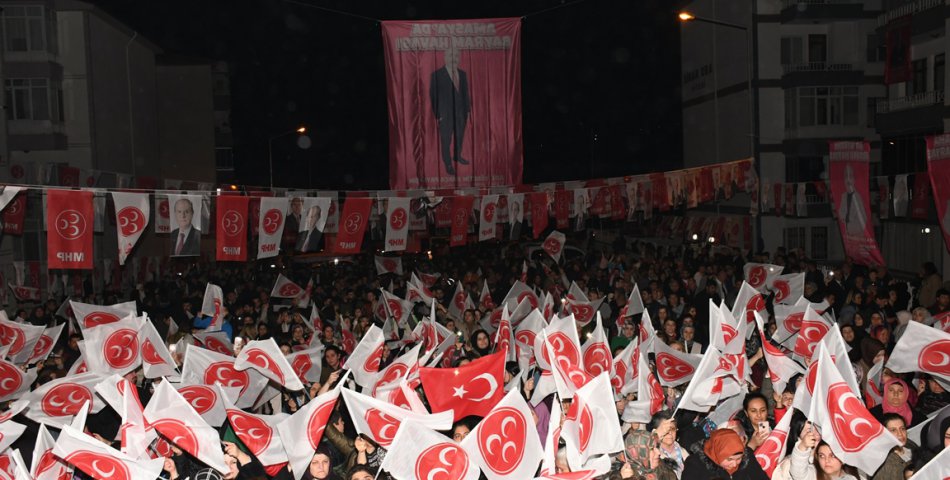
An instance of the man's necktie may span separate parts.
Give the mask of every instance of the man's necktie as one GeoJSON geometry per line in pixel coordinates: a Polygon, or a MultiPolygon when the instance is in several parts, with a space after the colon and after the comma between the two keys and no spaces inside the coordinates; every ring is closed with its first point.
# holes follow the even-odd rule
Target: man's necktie
{"type": "Polygon", "coordinates": [[[178,241],[176,246],[175,253],[176,255],[180,255],[182,251],[184,243],[185,236],[184,233],[180,233],[178,241]]]}

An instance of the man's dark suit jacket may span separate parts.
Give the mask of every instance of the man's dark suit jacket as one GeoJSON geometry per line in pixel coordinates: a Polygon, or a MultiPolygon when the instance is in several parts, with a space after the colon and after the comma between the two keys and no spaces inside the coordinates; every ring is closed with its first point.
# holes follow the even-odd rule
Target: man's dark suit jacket
{"type": "Polygon", "coordinates": [[[439,121],[467,117],[471,109],[468,81],[466,72],[458,70],[460,88],[456,89],[447,69],[443,67],[432,73],[430,84],[430,96],[433,112],[439,121]]]}
{"type": "Polygon", "coordinates": [[[322,232],[315,228],[310,231],[309,241],[308,239],[306,231],[298,233],[296,248],[297,252],[314,252],[319,251],[322,232]]]}
{"type": "MultiPolygon", "coordinates": [[[[185,240],[180,256],[195,256],[200,254],[200,242],[201,234],[193,225],[185,240]]],[[[170,254],[174,257],[180,231],[177,227],[171,233],[171,243],[170,254]]]]}

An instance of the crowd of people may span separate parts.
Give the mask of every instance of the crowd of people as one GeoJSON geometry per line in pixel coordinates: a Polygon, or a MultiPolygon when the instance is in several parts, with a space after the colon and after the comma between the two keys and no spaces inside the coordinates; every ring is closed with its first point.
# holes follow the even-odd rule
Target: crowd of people
{"type": "MultiPolygon", "coordinates": [[[[850,350],[848,356],[861,386],[875,363],[888,356],[911,321],[933,326],[935,318],[950,311],[950,291],[933,264],[924,264],[916,279],[899,279],[883,267],[868,267],[852,264],[820,265],[798,250],[748,254],[726,247],[704,244],[661,246],[620,237],[613,244],[589,245],[585,255],[554,262],[541,254],[528,257],[522,245],[475,245],[456,250],[402,258],[406,275],[377,275],[372,255],[358,255],[350,262],[314,265],[192,265],[184,270],[145,282],[126,292],[88,292],[79,301],[107,305],[133,299],[170,346],[193,342],[191,336],[209,325],[205,313],[199,311],[208,282],[223,287],[223,328],[238,349],[243,341],[274,339],[285,353],[307,348],[315,335],[325,347],[321,376],[301,392],[285,391],[260,407],[255,413],[293,413],[341,381],[345,359],[344,331],[352,333],[357,342],[372,325],[383,325],[375,313],[382,289],[404,297],[410,271],[435,279],[428,288],[436,299],[436,320],[458,337],[448,363],[456,367],[493,353],[495,337],[482,322],[517,280],[560,300],[573,282],[593,301],[604,299],[598,309],[613,355],[618,355],[638,336],[641,314],[625,319],[622,312],[635,285],[660,341],[681,352],[702,354],[711,343],[709,303],[733,305],[742,284],[745,264],[752,262],[780,265],[786,273],[805,272],[804,297],[815,303],[825,302],[850,350]],[[311,300],[319,313],[320,324],[313,326],[311,308],[300,308],[268,294],[279,272],[303,286],[312,280],[311,300]],[[459,281],[476,307],[453,315],[449,304],[459,281]],[[484,285],[489,289],[493,302],[478,302],[484,285]]],[[[754,454],[785,415],[792,415],[785,457],[770,476],[774,479],[905,479],[950,445],[950,395],[939,379],[922,373],[896,373],[884,368],[881,403],[866,405],[875,418],[902,443],[890,451],[878,471],[864,472],[841,462],[803,412],[791,406],[800,376],[778,392],[770,382],[759,335],[751,335],[745,345],[753,375],[738,415],[717,425],[703,412],[676,409],[686,386],[664,389],[666,406],[647,423],[625,422],[621,416],[636,394],[616,396],[617,420],[624,427],[623,450],[611,455],[611,470],[597,477],[613,479],[769,479],[754,454]],[[936,414],[915,443],[906,432],[936,414]]],[[[321,442],[302,478],[361,480],[389,477],[380,468],[388,452],[365,435],[358,434],[341,398],[330,417],[321,442]]],[[[223,479],[294,478],[287,466],[269,470],[226,431],[227,423],[221,430],[229,472],[216,472],[181,450],[167,457],[162,479],[223,479]]],[[[64,377],[80,356],[80,332],[64,333],[48,359],[36,365],[36,386],[64,377]]],[[[87,433],[115,447],[120,421],[118,413],[107,407],[87,419],[87,433]]],[[[50,326],[69,321],[55,314],[63,298],[11,313],[13,321],[50,326]]],[[[28,428],[10,448],[19,449],[28,466],[39,426],[21,413],[13,419],[28,428]]],[[[545,442],[554,394],[532,406],[541,442],[545,442]]],[[[459,442],[475,428],[481,418],[468,416],[456,422],[446,436],[459,442]]],[[[136,384],[143,404],[148,403],[156,384],[144,378],[140,369],[126,376],[136,384]]],[[[555,475],[571,472],[564,445],[554,450],[555,475]]],[[[412,346],[394,343],[384,350],[381,369],[412,346]]],[[[776,331],[773,304],[767,301],[766,338],[776,331]]],[[[526,400],[531,399],[536,378],[529,374],[519,388],[526,400]]],[[[417,302],[412,313],[414,320],[428,317],[430,306],[417,302]]],[[[508,362],[506,379],[520,376],[518,362],[508,362]]],[[[579,338],[587,339],[596,325],[594,321],[578,330],[579,338]]],[[[74,478],[90,478],[77,470],[74,478]]]]}

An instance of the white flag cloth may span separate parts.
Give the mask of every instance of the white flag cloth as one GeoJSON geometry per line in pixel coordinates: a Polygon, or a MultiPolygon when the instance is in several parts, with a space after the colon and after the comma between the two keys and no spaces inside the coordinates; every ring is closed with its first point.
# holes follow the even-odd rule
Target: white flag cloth
{"type": "Polygon", "coordinates": [[[766,439],[755,451],[755,458],[767,475],[771,478],[773,471],[785,456],[786,448],[786,444],[789,434],[791,419],[793,415],[785,414],[766,439]]]}
{"type": "Polygon", "coordinates": [[[307,349],[291,353],[285,356],[297,376],[301,381],[312,382],[319,382],[322,372],[322,361],[325,348],[318,340],[318,344],[307,349]]]}
{"type": "Polygon", "coordinates": [[[76,375],[71,375],[48,382],[17,401],[27,403],[30,407],[26,414],[31,419],[37,422],[57,427],[71,422],[75,414],[79,413],[85,403],[89,401],[91,413],[98,413],[106,404],[95,392],[95,386],[108,376],[96,373],[85,373],[76,375]]]}
{"type": "Polygon", "coordinates": [[[8,347],[6,355],[9,358],[15,363],[23,363],[27,361],[32,354],[35,345],[43,334],[46,327],[18,323],[8,320],[7,314],[0,309],[0,345],[8,347]]]}
{"type": "MultiPolygon", "coordinates": [[[[290,466],[296,480],[299,480],[307,469],[315,451],[319,445],[331,414],[339,396],[340,390],[338,386],[310,401],[294,414],[279,423],[276,427],[289,460],[290,466]]],[[[340,381],[338,385],[344,382],[340,381]]]]}
{"type": "Polygon", "coordinates": [[[762,294],[749,285],[747,282],[743,281],[736,299],[732,310],[733,316],[740,325],[744,324],[746,333],[746,340],[754,333],[753,325],[755,324],[754,312],[761,312],[765,311],[766,307],[762,294]]]}
{"type": "Polygon", "coordinates": [[[634,284],[633,288],[622,311],[618,318],[622,319],[617,323],[619,323],[624,319],[643,313],[645,309],[639,289],[638,285],[634,284]]]}
{"type": "Polygon", "coordinates": [[[485,280],[479,297],[479,306],[484,308],[487,310],[493,310],[496,306],[491,296],[491,293],[489,289],[487,284],[487,280],[485,280]]]}
{"type": "Polygon", "coordinates": [[[558,231],[552,231],[545,240],[542,245],[542,247],[547,254],[557,263],[561,258],[564,246],[566,242],[566,235],[558,231]]]}
{"type": "Polygon", "coordinates": [[[182,385],[211,385],[218,384],[224,387],[233,387],[241,389],[239,396],[235,403],[240,408],[252,407],[268,383],[268,379],[255,369],[250,369],[242,371],[235,368],[235,358],[200,348],[188,348],[185,353],[185,357],[182,368],[182,385]]]}
{"type": "Polygon", "coordinates": [[[34,368],[24,372],[14,364],[0,359],[0,402],[16,399],[28,394],[31,386],[37,376],[37,369],[34,368]]]}
{"type": "Polygon", "coordinates": [[[676,387],[691,380],[697,369],[702,361],[703,356],[699,354],[691,354],[678,351],[670,347],[664,342],[655,342],[654,344],[656,371],[657,377],[661,385],[668,387],[676,387]]]}
{"type": "Polygon", "coordinates": [[[177,385],[176,388],[181,395],[204,420],[211,426],[218,427],[222,425],[226,419],[225,397],[232,403],[240,396],[240,388],[234,387],[223,387],[217,384],[211,385],[177,385]]]}
{"type": "Polygon", "coordinates": [[[137,314],[136,305],[134,301],[127,302],[111,305],[101,305],[87,304],[70,300],[70,305],[77,322],[82,329],[93,327],[102,324],[116,322],[128,316],[137,314]]]}
{"type": "MultiPolygon", "coordinates": [[[[448,311],[449,316],[457,320],[458,321],[462,319],[462,313],[468,308],[471,301],[468,294],[465,290],[462,282],[458,281],[456,284],[456,289],[449,304],[448,311]]],[[[471,308],[475,308],[473,304],[471,308]]]]}
{"type": "Polygon", "coordinates": [[[260,259],[274,257],[279,253],[281,240],[284,230],[285,216],[285,212],[289,209],[290,201],[289,197],[263,197],[260,201],[260,210],[258,230],[259,236],[257,258],[260,259]]]}
{"type": "Polygon", "coordinates": [[[419,365],[419,352],[423,344],[419,343],[396,359],[377,374],[371,390],[373,398],[381,398],[379,393],[390,390],[386,386],[395,386],[401,380],[407,377],[410,372],[418,369],[419,365]]]}
{"type": "Polygon", "coordinates": [[[27,190],[27,187],[13,186],[6,186],[0,187],[0,211],[4,210],[11,201],[21,192],[27,190]]]}
{"type": "Polygon", "coordinates": [[[387,200],[386,225],[386,231],[384,247],[384,251],[402,251],[406,250],[410,221],[410,205],[411,199],[408,197],[392,197],[387,200]]]}
{"type": "Polygon", "coordinates": [[[26,428],[26,426],[12,421],[7,421],[0,423],[0,451],[3,451],[19,438],[26,428]]]}
{"type": "Polygon", "coordinates": [[[372,325],[364,335],[359,343],[343,364],[342,368],[350,370],[356,383],[361,386],[368,386],[372,384],[380,367],[384,340],[383,333],[379,327],[372,325]]]}
{"type": "Polygon", "coordinates": [[[573,469],[581,469],[590,457],[602,454],[615,453],[623,450],[624,445],[613,394],[607,374],[601,374],[576,391],[574,399],[566,414],[561,433],[567,445],[568,462],[573,469]]]}
{"type": "Polygon", "coordinates": [[[638,341],[635,337],[624,349],[615,356],[612,362],[612,368],[611,383],[617,396],[625,391],[632,391],[636,388],[637,376],[639,368],[639,345],[638,341]]]}
{"type": "Polygon", "coordinates": [[[807,416],[815,425],[820,427],[822,439],[829,445],[836,457],[846,464],[854,466],[865,472],[876,472],[892,448],[900,445],[899,441],[874,418],[844,380],[835,367],[823,343],[819,347],[818,357],[815,363],[817,372],[812,400],[807,416]]]}
{"type": "Polygon", "coordinates": [[[540,366],[549,365],[558,392],[561,398],[572,398],[576,389],[588,382],[591,378],[585,373],[579,340],[573,316],[569,316],[553,320],[535,340],[535,352],[540,366]]]}
{"type": "Polygon", "coordinates": [[[46,360],[57,342],[65,325],[65,323],[52,327],[46,328],[35,344],[29,357],[26,364],[34,364],[42,360],[46,360]]]}
{"type": "Polygon", "coordinates": [[[606,334],[603,328],[600,313],[597,311],[595,327],[591,335],[582,346],[582,354],[584,370],[587,374],[593,378],[604,372],[612,375],[612,362],[613,360],[606,334]]]}
{"type": "Polygon", "coordinates": [[[513,390],[507,394],[461,443],[462,447],[490,480],[510,478],[530,478],[536,471],[543,455],[543,448],[529,407],[519,391],[513,390]]]}
{"type": "Polygon", "coordinates": [[[479,242],[496,239],[496,227],[497,223],[496,206],[498,202],[498,195],[486,195],[481,197],[479,231],[479,242]]]}
{"type": "Polygon", "coordinates": [[[111,192],[115,207],[116,221],[116,228],[118,239],[118,254],[119,264],[123,265],[149,223],[150,215],[148,193],[137,193],[111,192]]]}
{"type": "Polygon", "coordinates": [[[787,355],[780,349],[767,340],[764,332],[766,331],[760,314],[755,311],[754,316],[757,324],[764,355],[768,370],[768,375],[774,386],[775,391],[784,391],[788,381],[796,375],[805,373],[800,364],[787,355]]]}
{"type": "Polygon", "coordinates": [[[72,468],[62,460],[56,457],[53,453],[55,441],[45,425],[41,424],[38,431],[36,443],[33,450],[32,461],[30,472],[35,480],[57,480],[70,478],[72,468]]]}
{"type": "Polygon", "coordinates": [[[932,327],[928,327],[918,322],[911,321],[907,325],[905,332],[897,343],[887,362],[886,366],[895,372],[925,372],[940,378],[946,382],[950,382],[950,334],[932,327]]]}
{"type": "Polygon", "coordinates": [[[795,342],[794,353],[804,358],[811,358],[817,345],[828,333],[833,327],[831,323],[818,314],[809,303],[806,308],[798,335],[795,342]]]}
{"type": "MultiPolygon", "coordinates": [[[[839,373],[855,394],[860,398],[862,397],[861,389],[859,385],[853,368],[848,355],[847,346],[843,339],[837,326],[832,326],[829,331],[823,338],[821,342],[825,346],[835,365],[839,373]]],[[[813,354],[812,358],[813,360],[817,357],[813,354]]]]}
{"type": "Polygon", "coordinates": [[[281,412],[271,415],[260,415],[246,412],[235,407],[231,401],[225,396],[224,401],[228,420],[235,434],[257,459],[265,466],[274,465],[287,462],[288,457],[276,427],[290,416],[281,412]]]}
{"type": "MultiPolygon", "coordinates": [[[[418,413],[396,406],[389,402],[376,399],[344,388],[342,393],[355,428],[357,432],[367,436],[382,447],[389,449],[393,442],[401,423],[409,419],[413,419],[434,430],[449,430],[453,422],[454,410],[448,410],[435,414],[418,413]]],[[[391,450],[387,456],[392,455],[391,450]]]]}
{"type": "Polygon", "coordinates": [[[402,257],[376,256],[374,260],[376,268],[377,275],[394,274],[401,277],[403,274],[402,257]]]}
{"type": "Polygon", "coordinates": [[[744,346],[744,336],[738,341],[732,341],[740,336],[739,331],[738,324],[733,316],[724,303],[719,307],[711,300],[709,300],[709,328],[711,344],[723,353],[734,354],[739,353],[744,346]]]}
{"type": "Polygon", "coordinates": [[[402,423],[380,468],[390,473],[395,480],[434,480],[440,477],[461,480],[475,480],[479,478],[480,470],[467,452],[457,443],[421,423],[410,420],[402,423]]]}
{"type": "Polygon", "coordinates": [[[209,350],[225,355],[234,356],[234,348],[226,331],[216,330],[218,331],[206,331],[195,333],[192,336],[201,343],[201,346],[209,350]]]}
{"type": "Polygon", "coordinates": [[[117,322],[110,323],[86,329],[83,333],[85,340],[85,351],[90,354],[86,357],[87,366],[90,371],[108,374],[114,373],[122,375],[134,370],[141,364],[141,357],[139,333],[142,329],[145,321],[145,317],[128,317],[117,322]]]}
{"type": "Polygon", "coordinates": [[[781,274],[783,267],[771,264],[755,263],[750,263],[744,264],[744,275],[745,281],[754,289],[761,293],[765,293],[766,289],[771,288],[772,282],[781,274]]]}
{"type": "Polygon", "coordinates": [[[141,343],[141,352],[143,371],[145,378],[151,379],[166,376],[175,375],[177,372],[177,366],[167,346],[158,333],[151,321],[145,321],[139,336],[141,343]]]}
{"type": "Polygon", "coordinates": [[[289,298],[293,299],[298,297],[304,293],[303,288],[283,275],[284,274],[279,274],[276,282],[271,292],[270,296],[274,298],[289,298]]]}
{"type": "Polygon", "coordinates": [[[238,370],[242,371],[251,368],[255,369],[266,377],[292,391],[302,390],[304,386],[272,337],[265,340],[257,340],[248,342],[237,357],[233,366],[238,370]]]}
{"type": "MultiPolygon", "coordinates": [[[[664,390],[649,365],[645,351],[639,350],[637,371],[638,375],[636,384],[637,400],[628,403],[622,414],[622,420],[629,422],[648,423],[655,413],[663,409],[665,398],[664,390]]],[[[655,342],[659,344],[663,342],[655,342]]]]}
{"type": "Polygon", "coordinates": [[[513,332],[510,320],[507,314],[507,309],[504,310],[503,317],[495,333],[493,347],[495,352],[502,351],[507,351],[507,361],[517,361],[517,354],[515,346],[513,332]]]}
{"type": "Polygon", "coordinates": [[[529,287],[520,280],[516,280],[511,287],[509,291],[501,303],[507,306],[510,312],[514,312],[521,301],[527,299],[531,305],[531,308],[538,308],[540,304],[537,294],[529,287]]]}
{"type": "Polygon", "coordinates": [[[97,480],[132,480],[158,477],[162,470],[164,459],[160,458],[152,460],[136,460],[112,448],[72,427],[64,426],[58,438],[52,451],[55,456],[74,466],[97,480]]]}
{"type": "Polygon", "coordinates": [[[208,283],[205,290],[200,313],[204,315],[212,317],[211,322],[206,331],[216,331],[221,329],[222,325],[223,317],[221,309],[223,304],[224,299],[223,292],[220,286],[208,283]]]}
{"type": "Polygon", "coordinates": [[[910,480],[945,480],[950,477],[950,448],[943,448],[942,451],[926,464],[911,477],[910,480]]]}
{"type": "Polygon", "coordinates": [[[880,359],[871,367],[866,375],[863,394],[866,406],[873,407],[879,405],[883,400],[883,390],[882,380],[884,360],[880,359]]]}
{"type": "Polygon", "coordinates": [[[805,273],[799,273],[797,274],[779,275],[774,278],[769,288],[773,291],[775,295],[773,300],[777,303],[784,304],[795,304],[804,294],[805,273]]]}
{"type": "Polygon", "coordinates": [[[221,440],[217,430],[209,425],[167,380],[163,380],[156,389],[144,412],[145,418],[160,435],[202,462],[215,469],[222,472],[228,471],[221,446],[221,440]]]}

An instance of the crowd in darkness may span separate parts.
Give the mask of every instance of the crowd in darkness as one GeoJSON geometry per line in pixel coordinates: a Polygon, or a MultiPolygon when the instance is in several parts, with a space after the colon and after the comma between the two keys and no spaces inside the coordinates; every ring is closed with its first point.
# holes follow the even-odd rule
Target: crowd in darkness
{"type": "MultiPolygon", "coordinates": [[[[804,296],[813,303],[826,302],[846,344],[860,386],[874,363],[889,355],[911,321],[932,326],[934,318],[950,311],[950,291],[933,263],[924,264],[914,278],[898,277],[884,267],[868,267],[851,263],[819,264],[800,249],[753,253],[713,244],[658,245],[620,236],[612,243],[588,245],[587,251],[555,262],[541,253],[527,256],[524,245],[479,245],[402,257],[405,275],[377,274],[373,255],[366,254],[328,263],[295,263],[289,256],[274,264],[188,264],[120,291],[94,291],[89,282],[81,302],[108,305],[132,299],[171,346],[191,342],[190,336],[208,325],[200,311],[206,283],[220,285],[224,293],[224,329],[235,342],[273,338],[285,353],[307,347],[315,334],[326,347],[321,378],[301,393],[282,392],[257,413],[293,413],[314,396],[338,383],[345,354],[342,331],[352,332],[358,341],[372,324],[383,325],[374,313],[383,288],[404,298],[410,272],[439,275],[429,288],[437,300],[437,320],[458,336],[451,363],[457,366],[492,353],[494,336],[481,325],[492,306],[477,301],[486,283],[494,303],[499,304],[515,281],[524,279],[529,287],[562,299],[573,282],[593,301],[604,298],[599,310],[614,356],[636,337],[641,315],[617,323],[633,287],[637,285],[659,341],[688,353],[703,353],[710,343],[709,304],[723,302],[732,307],[742,283],[744,267],[748,262],[777,264],[786,273],[805,273],[804,296]],[[311,307],[299,308],[269,295],[279,272],[304,287],[312,280],[311,298],[323,323],[312,329],[311,307]],[[448,305],[459,281],[477,306],[453,318],[448,305]]],[[[802,413],[790,407],[799,377],[783,391],[772,389],[758,334],[745,343],[752,371],[752,384],[736,419],[714,426],[705,414],[683,410],[672,414],[686,386],[665,389],[667,407],[646,424],[626,423],[619,416],[634,395],[616,397],[618,421],[624,424],[624,452],[613,457],[611,471],[600,478],[675,479],[768,479],[753,454],[784,415],[792,415],[788,453],[771,478],[795,480],[837,478],[901,479],[923,466],[950,443],[950,417],[946,409],[925,428],[919,444],[909,440],[906,431],[950,403],[950,395],[937,380],[922,373],[897,373],[884,369],[883,401],[869,410],[903,445],[891,450],[878,472],[861,472],[837,459],[802,413]]],[[[341,399],[304,478],[362,480],[375,478],[386,451],[364,436],[357,434],[341,399]]],[[[164,478],[292,478],[286,467],[269,475],[259,461],[235,443],[224,442],[230,472],[214,472],[181,450],[166,459],[164,478]]],[[[65,376],[79,355],[80,332],[64,332],[52,355],[38,366],[37,385],[65,376]]],[[[51,326],[68,321],[56,314],[63,299],[57,298],[39,306],[11,311],[14,321],[51,326]]],[[[121,422],[116,412],[107,408],[87,421],[89,433],[111,445],[121,422]]],[[[20,449],[28,465],[38,425],[21,415],[15,417],[29,428],[12,447],[20,449]]],[[[459,440],[474,428],[480,418],[470,417],[458,421],[446,436],[459,440]]],[[[543,443],[553,397],[534,406],[543,443]]],[[[131,375],[145,404],[155,387],[138,372],[131,375]]],[[[555,459],[559,473],[570,471],[562,446],[555,459]]],[[[429,306],[418,302],[411,313],[416,320],[429,315],[429,306]]],[[[383,367],[402,353],[398,346],[384,350],[383,367]]],[[[768,301],[767,338],[775,331],[774,308],[768,301]]],[[[582,342],[596,325],[592,322],[578,330],[582,342]]],[[[523,394],[530,399],[534,381],[523,384],[523,394]]],[[[518,375],[517,361],[505,366],[511,376],[518,375]]]]}

